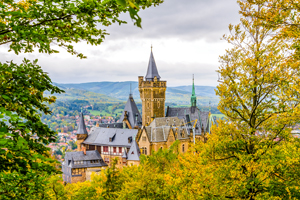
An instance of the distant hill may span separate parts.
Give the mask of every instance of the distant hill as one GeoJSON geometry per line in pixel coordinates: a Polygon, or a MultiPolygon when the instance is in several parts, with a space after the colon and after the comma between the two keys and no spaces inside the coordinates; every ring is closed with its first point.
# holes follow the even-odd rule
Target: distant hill
{"type": "MultiPolygon", "coordinates": [[[[59,94],[55,94],[55,95],[59,101],[74,100],[85,100],[91,102],[89,103],[96,102],[109,102],[113,103],[122,102],[122,100],[109,96],[102,94],[89,91],[80,89],[68,88],[64,88],[60,87],[65,90],[65,93],[59,94]]],[[[50,95],[49,93],[45,93],[45,95],[50,95]]]]}
{"type": "MultiPolygon", "coordinates": [[[[122,101],[126,101],[130,92],[130,85],[131,85],[133,96],[136,101],[141,102],[138,89],[138,82],[132,81],[126,81],[124,82],[93,82],[85,83],[71,84],[53,83],[56,85],[65,90],[69,93],[71,89],[84,90],[100,94],[105,94],[106,98],[110,97],[115,100],[118,99],[122,101]]],[[[190,104],[191,88],[193,87],[190,85],[188,86],[167,87],[166,96],[166,102],[171,102],[182,105],[186,104],[190,104]]],[[[213,105],[217,104],[219,100],[214,91],[215,87],[207,86],[195,86],[196,93],[198,100],[199,105],[208,105],[210,101],[213,105]]],[[[70,95],[67,94],[65,95],[70,97],[73,96],[70,92],[70,95]]]]}

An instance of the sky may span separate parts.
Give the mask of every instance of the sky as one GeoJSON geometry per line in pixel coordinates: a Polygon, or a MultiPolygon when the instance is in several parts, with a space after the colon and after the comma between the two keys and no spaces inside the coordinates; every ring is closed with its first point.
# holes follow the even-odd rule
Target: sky
{"type": "Polygon", "coordinates": [[[80,59],[67,53],[64,49],[58,49],[61,53],[52,55],[36,53],[15,55],[13,52],[7,52],[8,46],[0,46],[0,62],[11,61],[19,62],[25,57],[31,60],[38,59],[38,63],[44,71],[48,72],[53,82],[62,83],[77,83],[110,81],[114,82],[119,81],[138,81],[138,76],[146,76],[148,63],[152,44],[153,52],[157,67],[162,80],[166,80],[168,86],[191,85],[193,73],[195,78],[195,84],[205,86],[216,86],[218,77],[216,71],[219,65],[219,56],[225,54],[225,50],[231,47],[226,41],[221,40],[222,36],[229,33],[228,28],[228,24],[239,24],[238,6],[235,0],[165,0],[165,2],[159,6],[140,11],[140,15],[142,19],[142,29],[133,25],[128,13],[122,14],[121,18],[129,22],[125,25],[114,25],[106,28],[110,34],[100,46],[91,46],[84,43],[74,44],[75,48],[86,55],[88,59],[80,59]]]}

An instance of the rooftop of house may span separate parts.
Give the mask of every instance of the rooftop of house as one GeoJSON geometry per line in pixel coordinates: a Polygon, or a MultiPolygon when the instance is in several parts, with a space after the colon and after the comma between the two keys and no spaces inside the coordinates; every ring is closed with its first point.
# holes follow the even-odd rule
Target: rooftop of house
{"type": "Polygon", "coordinates": [[[103,160],[101,156],[97,150],[93,150],[95,151],[86,151],[84,154],[84,151],[70,152],[66,152],[65,157],[65,159],[62,165],[67,166],[73,168],[81,168],[98,167],[107,166],[107,165],[103,160]]]}
{"type": "Polygon", "coordinates": [[[138,132],[138,129],[127,129],[113,128],[93,127],[90,132],[87,138],[87,139],[82,143],[91,145],[108,146],[109,146],[130,147],[131,145],[132,140],[138,132]]]}

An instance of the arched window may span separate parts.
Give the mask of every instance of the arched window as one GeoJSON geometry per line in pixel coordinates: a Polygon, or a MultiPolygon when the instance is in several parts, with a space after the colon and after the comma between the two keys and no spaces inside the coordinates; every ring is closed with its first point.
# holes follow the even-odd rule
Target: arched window
{"type": "Polygon", "coordinates": [[[184,143],[182,146],[182,151],[184,154],[185,148],[184,143]]]}

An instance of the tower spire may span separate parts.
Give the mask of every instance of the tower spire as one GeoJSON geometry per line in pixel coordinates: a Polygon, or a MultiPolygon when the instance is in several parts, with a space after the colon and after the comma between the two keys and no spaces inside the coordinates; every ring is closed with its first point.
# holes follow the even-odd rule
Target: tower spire
{"type": "Polygon", "coordinates": [[[132,83],[130,83],[130,92],[129,97],[132,97],[132,83]]]}
{"type": "Polygon", "coordinates": [[[195,93],[194,78],[194,73],[193,76],[193,80],[192,89],[191,104],[192,107],[196,107],[197,103],[197,98],[195,93]]]}
{"type": "Polygon", "coordinates": [[[158,72],[156,64],[154,58],[152,50],[152,44],[151,46],[151,50],[150,57],[148,65],[147,73],[145,77],[146,79],[146,81],[154,81],[155,76],[156,77],[158,81],[159,81],[161,77],[160,76],[158,72]]]}

